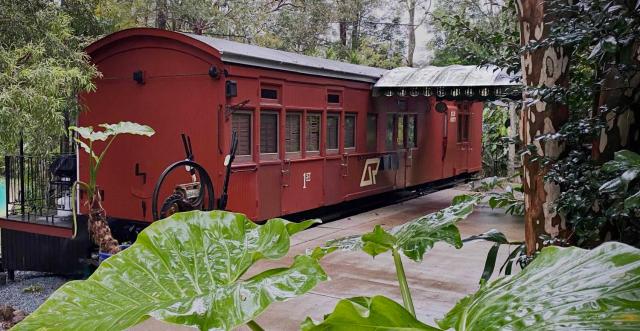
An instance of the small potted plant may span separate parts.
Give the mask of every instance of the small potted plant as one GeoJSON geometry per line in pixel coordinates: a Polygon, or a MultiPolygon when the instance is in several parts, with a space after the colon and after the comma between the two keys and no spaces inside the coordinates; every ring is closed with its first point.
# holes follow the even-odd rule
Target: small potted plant
{"type": "Polygon", "coordinates": [[[111,145],[119,134],[130,134],[141,135],[149,137],[155,133],[153,129],[148,126],[130,122],[122,122],[115,124],[102,124],[98,125],[104,130],[94,131],[92,127],[80,127],[72,126],[69,128],[70,134],[78,134],[74,139],[83,150],[89,154],[89,163],[88,167],[89,175],[89,181],[85,182],[77,180],[72,187],[72,197],[73,223],[74,227],[73,236],[77,234],[76,209],[76,205],[75,200],[78,187],[86,192],[88,199],[86,203],[89,208],[88,219],[89,233],[94,243],[99,246],[100,254],[100,261],[118,252],[125,247],[121,247],[113,236],[108,224],[105,211],[102,205],[102,200],[96,180],[99,169],[105,155],[111,145]],[[96,149],[96,143],[100,141],[106,144],[99,153],[96,149]]]}

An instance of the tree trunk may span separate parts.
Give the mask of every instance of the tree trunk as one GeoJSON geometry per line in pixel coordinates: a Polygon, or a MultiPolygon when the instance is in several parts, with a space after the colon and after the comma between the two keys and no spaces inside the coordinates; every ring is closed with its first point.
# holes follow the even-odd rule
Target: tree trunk
{"type": "Polygon", "coordinates": [[[94,243],[99,246],[100,251],[112,254],[118,253],[120,251],[118,241],[113,237],[109,226],[107,222],[105,210],[102,206],[99,190],[96,190],[91,198],[90,205],[91,206],[88,223],[89,223],[89,231],[94,243]]]}
{"type": "Polygon", "coordinates": [[[166,29],[167,27],[167,0],[157,0],[156,3],[156,27],[160,29],[166,29]]]}
{"type": "Polygon", "coordinates": [[[409,39],[408,43],[407,58],[407,66],[413,67],[413,60],[416,43],[415,36],[415,30],[416,30],[414,26],[415,22],[415,14],[416,0],[408,0],[407,3],[409,18],[409,25],[407,26],[408,32],[408,39],[409,39]]]}
{"type": "Polygon", "coordinates": [[[622,149],[627,149],[640,153],[640,73],[637,68],[640,64],[639,58],[640,54],[640,45],[636,43],[620,51],[617,63],[627,65],[630,70],[621,73],[616,66],[611,65],[605,76],[599,96],[597,113],[604,107],[609,110],[604,116],[607,124],[602,130],[599,138],[593,146],[592,153],[594,159],[603,162],[613,159],[614,153],[622,149]]]}
{"type": "MultiPolygon", "coordinates": [[[[542,248],[541,234],[553,237],[566,237],[566,224],[559,214],[553,211],[553,205],[560,192],[559,185],[543,181],[547,169],[535,158],[544,157],[556,160],[563,151],[564,146],[555,141],[536,141],[537,136],[556,132],[568,119],[567,107],[557,103],[538,102],[524,102],[521,114],[521,139],[525,146],[531,145],[536,146],[523,155],[523,182],[525,209],[525,237],[528,255],[542,248]]],[[[557,47],[541,47],[523,54],[521,59],[522,63],[523,81],[525,85],[523,96],[526,101],[530,89],[542,86],[550,87],[556,85],[567,86],[568,79],[569,52],[557,47]]],[[[516,5],[520,23],[521,45],[542,40],[547,37],[553,19],[545,14],[545,8],[550,2],[543,0],[517,0],[516,5]]]]}
{"type": "Polygon", "coordinates": [[[352,51],[356,51],[359,47],[359,32],[360,34],[359,28],[360,18],[360,14],[358,11],[355,16],[352,26],[351,37],[351,49],[352,51]]]}
{"type": "Polygon", "coordinates": [[[342,20],[339,24],[339,29],[340,41],[341,45],[346,47],[347,45],[347,23],[343,21],[342,20]]]}

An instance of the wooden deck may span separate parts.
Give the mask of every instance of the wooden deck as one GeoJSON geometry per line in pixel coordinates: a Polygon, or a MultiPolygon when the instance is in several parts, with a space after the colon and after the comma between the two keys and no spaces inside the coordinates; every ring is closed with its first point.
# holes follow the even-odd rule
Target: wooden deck
{"type": "Polygon", "coordinates": [[[18,215],[0,216],[0,229],[5,229],[28,232],[37,234],[48,235],[59,237],[71,237],[72,233],[73,222],[71,216],[51,216],[55,215],[55,211],[50,213],[42,213],[50,216],[44,216],[32,214],[26,215],[18,215]]]}
{"type": "MultiPolygon", "coordinates": [[[[339,299],[356,296],[385,295],[401,303],[401,297],[393,267],[394,263],[391,254],[383,254],[374,259],[361,252],[337,252],[326,257],[320,262],[332,280],[320,284],[310,293],[286,302],[273,304],[256,321],[267,330],[298,330],[301,322],[308,316],[320,321],[324,314],[331,312],[339,299]]],[[[428,253],[420,265],[404,258],[404,263],[418,318],[426,323],[432,323],[434,318],[440,318],[460,299],[476,290],[490,243],[478,242],[466,244],[460,251],[446,244],[438,244],[428,253]]],[[[306,249],[316,247],[328,240],[371,230],[377,223],[388,228],[448,206],[454,195],[465,193],[452,188],[402,203],[389,206],[321,225],[298,234],[293,238],[291,251],[283,261],[262,261],[249,272],[253,274],[265,269],[290,264],[293,256],[303,253],[306,249]]],[[[466,220],[459,224],[463,238],[494,228],[504,232],[510,240],[524,240],[523,218],[504,215],[501,211],[494,211],[486,206],[481,206],[466,220]]],[[[153,320],[149,320],[133,328],[135,330],[193,330],[187,328],[170,325],[153,320]]],[[[498,257],[499,264],[507,257],[507,247],[502,247],[498,257]]]]}

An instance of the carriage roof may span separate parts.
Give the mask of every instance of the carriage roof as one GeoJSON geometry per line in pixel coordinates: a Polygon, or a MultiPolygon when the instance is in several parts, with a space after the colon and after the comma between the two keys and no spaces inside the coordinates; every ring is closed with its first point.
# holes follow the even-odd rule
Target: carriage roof
{"type": "Polygon", "coordinates": [[[302,73],[306,74],[374,83],[388,70],[315,57],[268,48],[200,35],[190,34],[185,33],[185,35],[205,43],[213,47],[219,51],[224,62],[302,73]]]}

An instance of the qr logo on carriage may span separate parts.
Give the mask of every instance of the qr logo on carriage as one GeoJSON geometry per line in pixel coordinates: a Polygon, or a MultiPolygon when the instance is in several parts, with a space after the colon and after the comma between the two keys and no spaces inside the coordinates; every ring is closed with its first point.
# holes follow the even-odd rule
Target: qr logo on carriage
{"type": "Polygon", "coordinates": [[[376,184],[376,178],[379,168],[380,158],[371,158],[366,160],[361,178],[360,187],[363,187],[376,184]]]}

